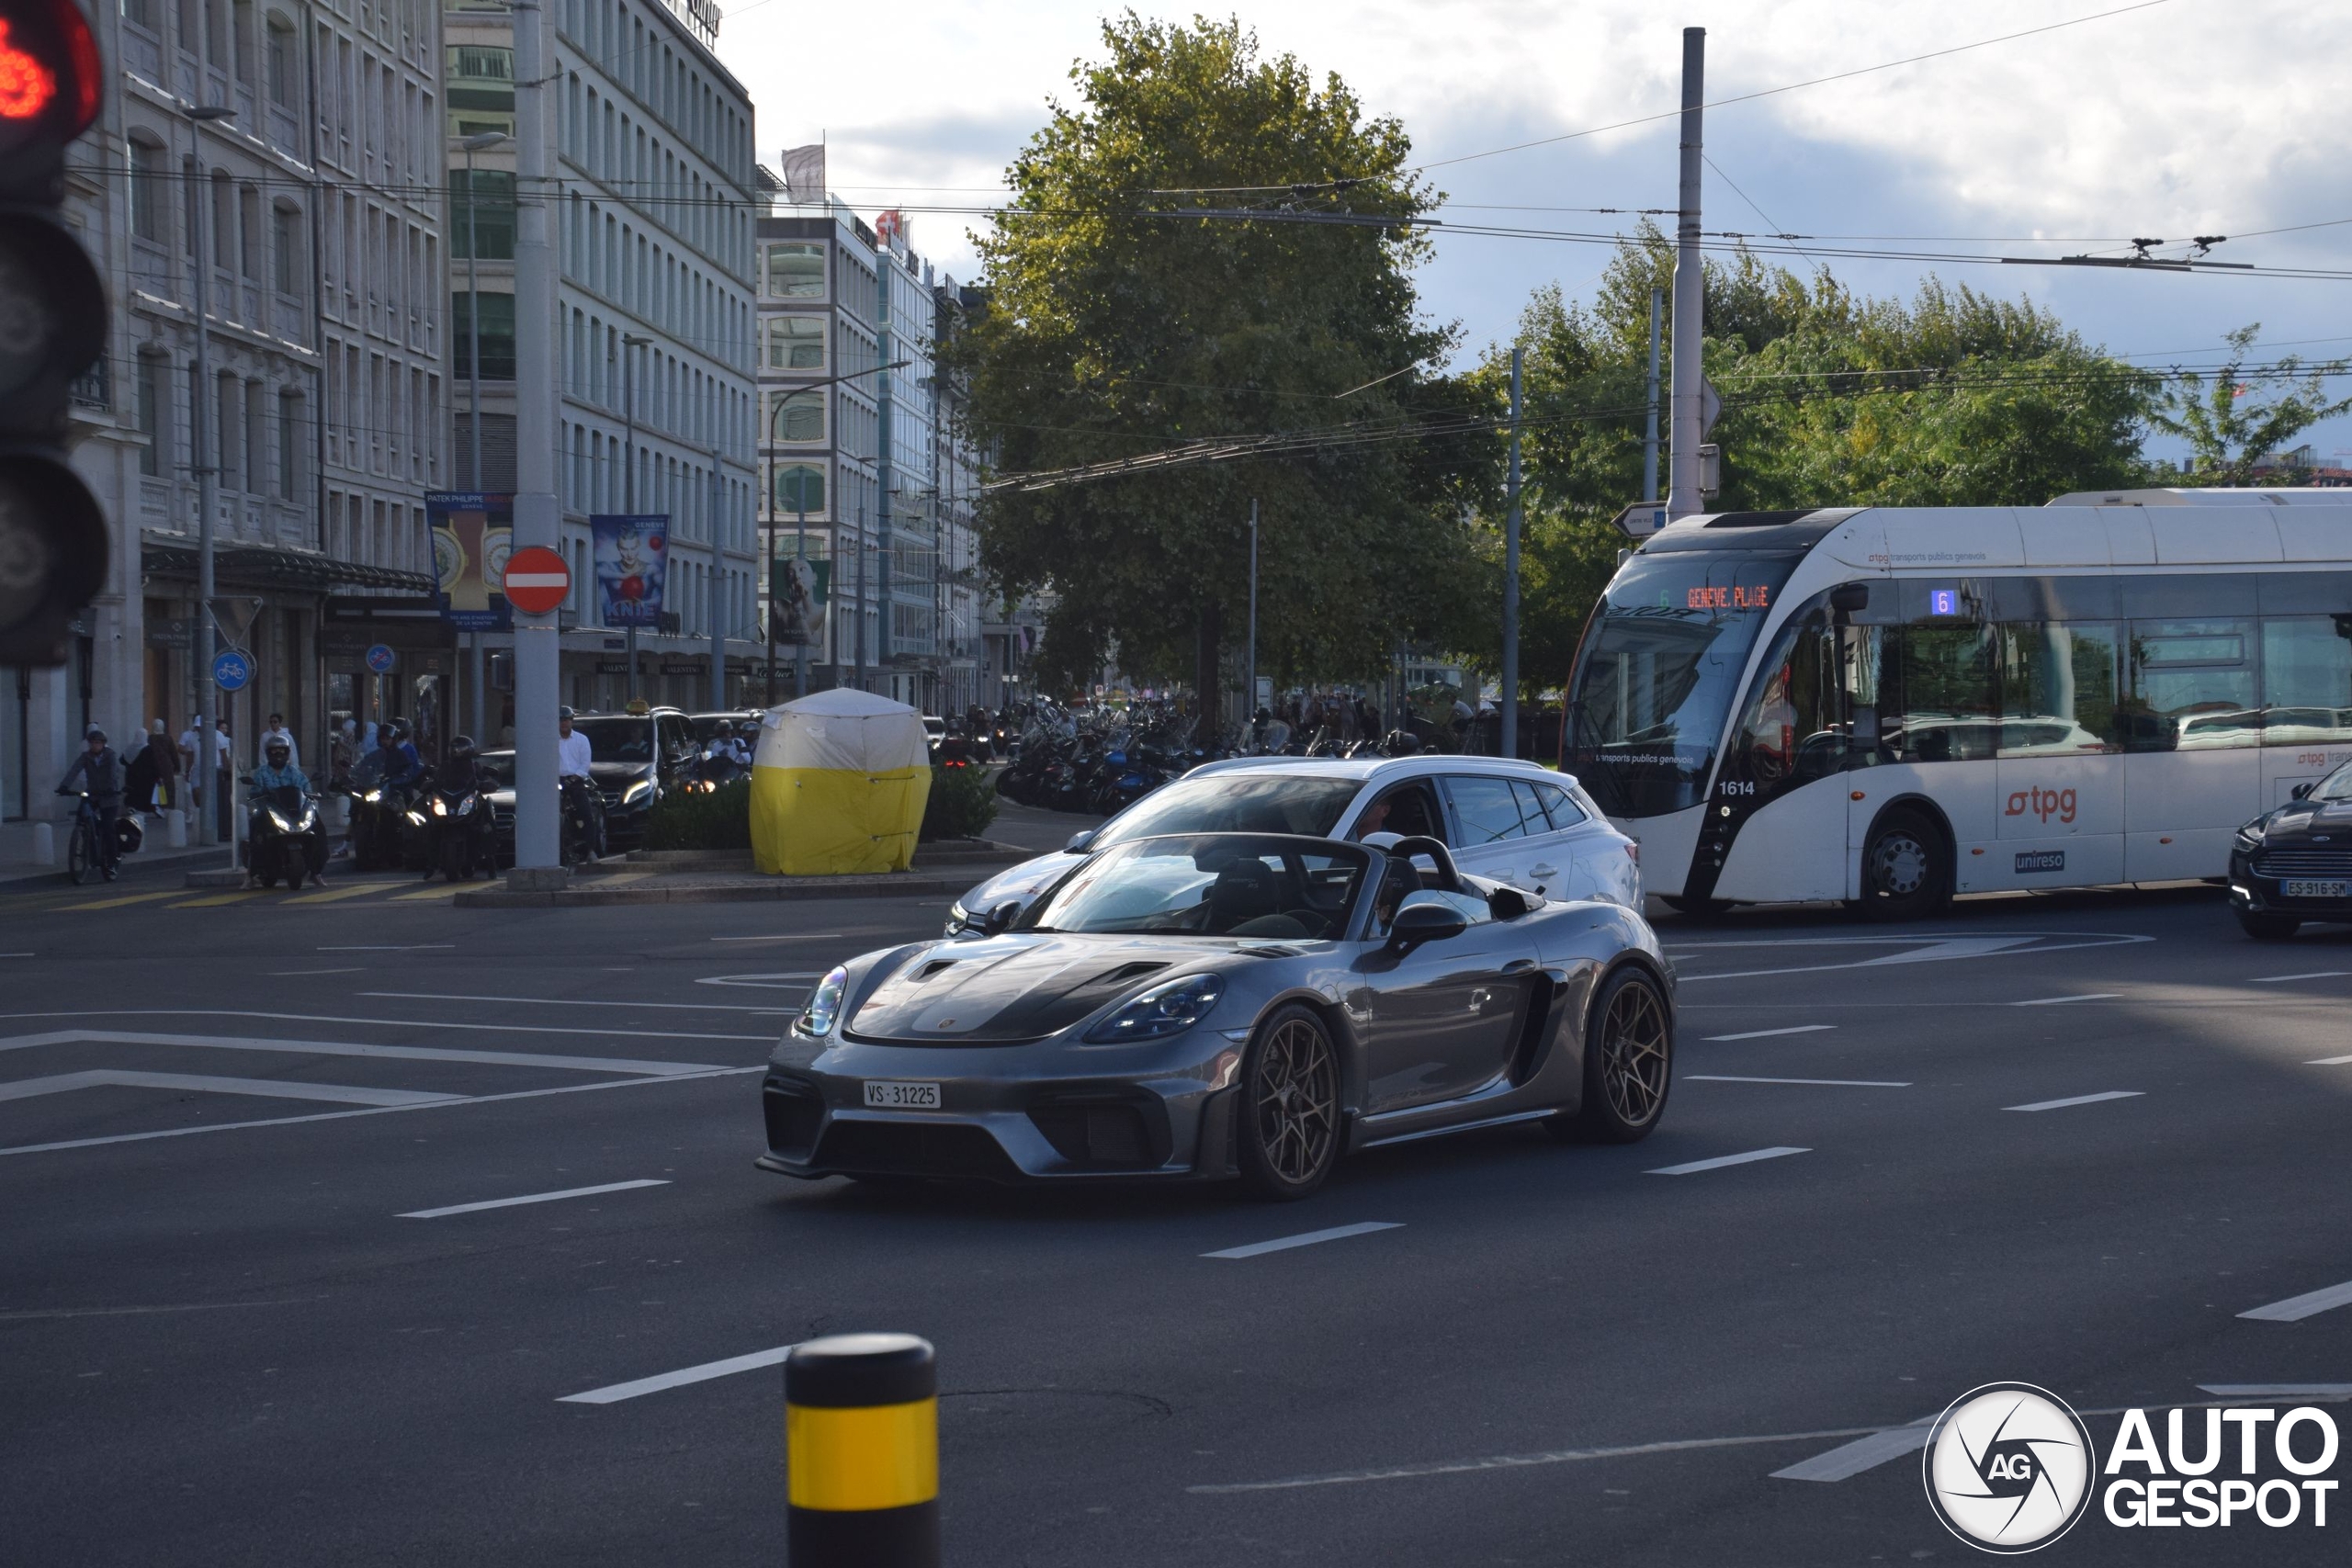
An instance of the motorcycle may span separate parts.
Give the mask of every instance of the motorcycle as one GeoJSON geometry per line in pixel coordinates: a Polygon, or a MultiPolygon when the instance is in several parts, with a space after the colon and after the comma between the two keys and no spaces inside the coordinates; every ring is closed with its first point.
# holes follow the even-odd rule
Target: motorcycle
{"type": "Polygon", "coordinates": [[[322,871],[326,856],[326,837],[317,797],[290,784],[259,793],[253,800],[248,860],[253,874],[264,887],[275,886],[282,877],[288,889],[299,889],[306,874],[314,877],[322,871]]]}
{"type": "Polygon", "coordinates": [[[495,876],[497,865],[495,807],[477,783],[432,786],[420,796],[417,807],[412,814],[419,824],[427,850],[425,877],[437,869],[452,883],[469,879],[478,868],[486,876],[495,876]]]}
{"type": "Polygon", "coordinates": [[[354,767],[346,779],[336,786],[350,801],[349,838],[354,870],[362,873],[398,866],[410,858],[409,839],[420,822],[413,818],[410,791],[382,784],[380,764],[372,753],[354,767]]]}
{"type": "Polygon", "coordinates": [[[575,776],[560,781],[560,858],[566,867],[602,858],[605,850],[603,801],[590,783],[575,776]]]}

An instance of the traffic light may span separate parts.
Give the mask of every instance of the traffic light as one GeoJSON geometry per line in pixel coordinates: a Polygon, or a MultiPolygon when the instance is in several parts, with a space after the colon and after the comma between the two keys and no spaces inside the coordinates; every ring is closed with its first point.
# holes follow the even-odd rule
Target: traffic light
{"type": "Polygon", "coordinates": [[[95,38],[74,0],[10,0],[0,10],[0,664],[54,665],[64,661],[69,621],[103,586],[107,557],[107,525],[96,499],[67,461],[63,443],[71,385],[104,350],[107,305],[98,272],[78,240],[56,217],[63,194],[64,148],[97,118],[104,81],[95,38]]]}

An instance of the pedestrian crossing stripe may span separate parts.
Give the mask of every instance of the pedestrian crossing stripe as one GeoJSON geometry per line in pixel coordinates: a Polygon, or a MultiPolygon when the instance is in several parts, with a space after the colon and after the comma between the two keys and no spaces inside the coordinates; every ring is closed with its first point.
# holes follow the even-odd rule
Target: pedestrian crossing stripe
{"type": "Polygon", "coordinates": [[[64,910],[85,911],[108,909],[175,897],[187,890],[182,888],[161,892],[140,893],[60,906],[64,910]]]}
{"type": "Polygon", "coordinates": [[[453,897],[456,889],[448,886],[434,887],[396,895],[386,901],[413,901],[434,899],[446,899],[453,897]]]}
{"type": "Polygon", "coordinates": [[[382,891],[389,885],[379,883],[358,883],[320,891],[301,894],[283,901],[293,904],[326,903],[382,891]]]}
{"type": "Polygon", "coordinates": [[[186,901],[166,906],[172,908],[205,908],[236,903],[262,897],[262,890],[239,890],[186,901]]]}

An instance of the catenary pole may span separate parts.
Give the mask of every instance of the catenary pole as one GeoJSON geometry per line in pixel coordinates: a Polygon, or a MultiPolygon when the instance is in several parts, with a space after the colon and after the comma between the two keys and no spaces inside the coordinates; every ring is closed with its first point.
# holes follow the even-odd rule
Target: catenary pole
{"type": "Polygon", "coordinates": [[[1702,112],[1705,28],[1684,28],[1676,265],[1673,276],[1669,462],[1670,488],[1667,509],[1669,521],[1702,510],[1700,466],[1703,276],[1700,247],[1702,152],[1702,112]]]}
{"type": "MultiPolygon", "coordinates": [[[[517,234],[514,266],[516,296],[516,488],[514,499],[514,546],[560,550],[560,505],[556,491],[555,366],[556,270],[547,207],[550,168],[548,53],[543,0],[513,0],[517,142],[517,234]]],[[[516,862],[512,882],[520,888],[560,885],[556,718],[560,660],[559,623],[555,613],[537,615],[514,613],[516,719],[516,862]]]]}
{"type": "Polygon", "coordinates": [[[1521,436],[1523,349],[1515,344],[1511,353],[1510,392],[1510,432],[1507,486],[1506,555],[1503,602],[1500,754],[1507,758],[1517,756],[1520,671],[1519,624],[1520,615],[1521,446],[1521,436]]]}
{"type": "Polygon", "coordinates": [[[1243,722],[1246,734],[1253,727],[1257,706],[1256,668],[1259,570],[1259,501],[1254,496],[1250,502],[1250,541],[1249,610],[1243,722]]]}

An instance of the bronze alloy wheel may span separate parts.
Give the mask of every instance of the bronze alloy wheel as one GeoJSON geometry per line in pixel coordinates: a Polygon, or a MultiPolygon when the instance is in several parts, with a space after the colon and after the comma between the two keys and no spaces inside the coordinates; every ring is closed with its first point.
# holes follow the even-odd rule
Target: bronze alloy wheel
{"type": "Polygon", "coordinates": [[[1621,985],[1610,1000],[1599,1043],[1601,1085],[1614,1118],[1628,1127],[1645,1127],[1659,1114],[1668,1087],[1669,1034],[1662,1005],[1648,984],[1621,985]]]}
{"type": "Polygon", "coordinates": [[[1244,1113],[1251,1119],[1245,1172],[1261,1196],[1283,1198],[1304,1196],[1319,1184],[1334,1164],[1340,1126],[1338,1063],[1329,1034],[1310,1011],[1303,1008],[1285,1010],[1272,1021],[1260,1044],[1248,1083],[1244,1113]]]}

